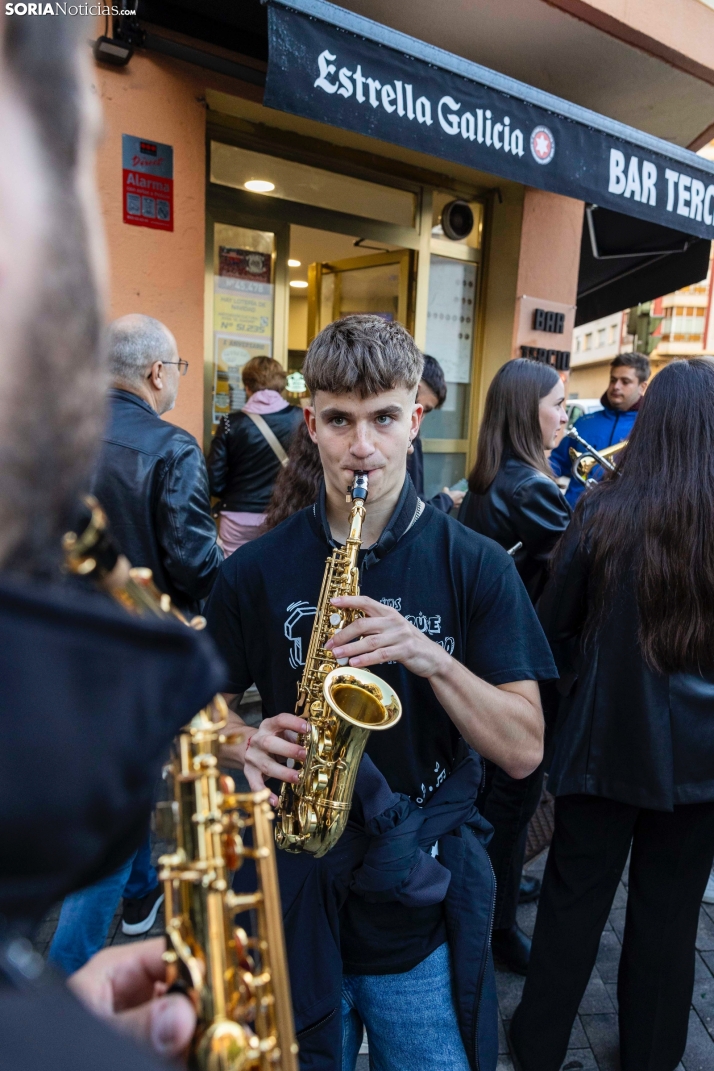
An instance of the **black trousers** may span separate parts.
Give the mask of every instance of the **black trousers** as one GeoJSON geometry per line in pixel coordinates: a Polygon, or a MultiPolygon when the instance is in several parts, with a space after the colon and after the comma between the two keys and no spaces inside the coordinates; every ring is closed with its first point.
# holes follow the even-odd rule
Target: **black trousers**
{"type": "Polygon", "coordinates": [[[544,877],[529,968],[521,1002],[511,1024],[511,1038],[524,1071],[558,1071],[566,1053],[572,1026],[596,959],[600,940],[630,848],[629,892],[618,983],[621,1071],[674,1071],[685,1049],[694,978],[695,946],[699,909],[714,857],[714,803],[676,806],[672,813],[642,809],[598,797],[575,795],[555,799],[555,830],[544,877]]]}
{"type": "Polygon", "coordinates": [[[523,867],[529,823],[538,806],[541,796],[544,774],[543,763],[529,777],[519,780],[514,779],[490,761],[485,760],[485,783],[479,806],[482,814],[494,826],[494,834],[487,848],[496,878],[496,900],[493,925],[494,929],[509,928],[515,923],[521,875],[523,867]]]}

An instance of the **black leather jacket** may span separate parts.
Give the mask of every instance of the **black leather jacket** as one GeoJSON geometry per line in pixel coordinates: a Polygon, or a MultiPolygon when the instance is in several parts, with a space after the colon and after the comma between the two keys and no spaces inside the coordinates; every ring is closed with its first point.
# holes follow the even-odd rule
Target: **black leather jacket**
{"type": "MultiPolygon", "coordinates": [[[[264,513],[269,503],[280,463],[275,453],[255,423],[241,411],[236,411],[223,418],[212,442],[207,462],[211,494],[221,499],[219,509],[233,512],[264,513]]],[[[286,405],[284,409],[272,414],[268,414],[263,417],[287,453],[293,433],[303,418],[300,407],[286,405]]]]}
{"type": "Polygon", "coordinates": [[[571,509],[554,481],[511,454],[506,454],[497,475],[485,494],[477,495],[470,492],[466,495],[459,512],[459,520],[475,531],[492,538],[508,551],[520,541],[524,546],[514,555],[514,562],[534,604],[539,598],[546,580],[548,561],[555,544],[568,525],[571,517],[571,509]]]}
{"type": "Polygon", "coordinates": [[[189,433],[161,419],[147,403],[132,393],[114,389],[109,392],[110,406],[109,421],[91,488],[107,513],[113,534],[132,564],[151,568],[158,588],[169,595],[178,608],[197,613],[200,603],[209,593],[223,558],[210,508],[205,461],[198,443],[189,433]]]}

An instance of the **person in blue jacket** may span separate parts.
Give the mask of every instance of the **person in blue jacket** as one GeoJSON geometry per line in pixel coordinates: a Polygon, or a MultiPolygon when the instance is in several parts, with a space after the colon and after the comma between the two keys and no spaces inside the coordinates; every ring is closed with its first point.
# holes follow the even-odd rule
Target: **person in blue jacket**
{"type": "MultiPolygon", "coordinates": [[[[598,451],[627,439],[633,427],[650,375],[650,363],[646,356],[636,353],[622,353],[612,360],[609,385],[601,400],[603,409],[582,417],[574,423],[575,430],[598,451]]],[[[556,476],[571,477],[572,463],[569,454],[570,447],[576,445],[573,440],[565,434],[551,454],[550,464],[556,476]]],[[[579,480],[572,478],[565,497],[573,508],[586,486],[579,480]]],[[[601,472],[593,470],[596,479],[601,472]]]]}

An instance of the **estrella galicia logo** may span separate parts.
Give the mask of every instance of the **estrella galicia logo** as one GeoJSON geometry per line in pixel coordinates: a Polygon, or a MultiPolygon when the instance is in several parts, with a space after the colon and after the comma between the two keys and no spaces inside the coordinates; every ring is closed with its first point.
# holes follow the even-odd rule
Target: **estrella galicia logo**
{"type": "Polygon", "coordinates": [[[540,125],[535,127],[531,134],[530,141],[530,146],[532,154],[537,163],[544,165],[550,163],[553,158],[555,151],[555,140],[551,131],[545,126],[540,125]]]}

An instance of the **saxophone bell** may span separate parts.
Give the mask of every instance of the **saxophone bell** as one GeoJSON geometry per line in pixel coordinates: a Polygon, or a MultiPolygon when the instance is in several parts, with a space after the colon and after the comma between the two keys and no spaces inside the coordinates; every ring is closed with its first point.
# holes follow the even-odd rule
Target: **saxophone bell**
{"type": "Polygon", "coordinates": [[[401,704],[396,694],[381,678],[364,669],[347,666],[340,666],[329,673],[324,681],[323,692],[328,705],[334,714],[353,726],[371,731],[387,729],[393,726],[401,715],[401,704]]]}

